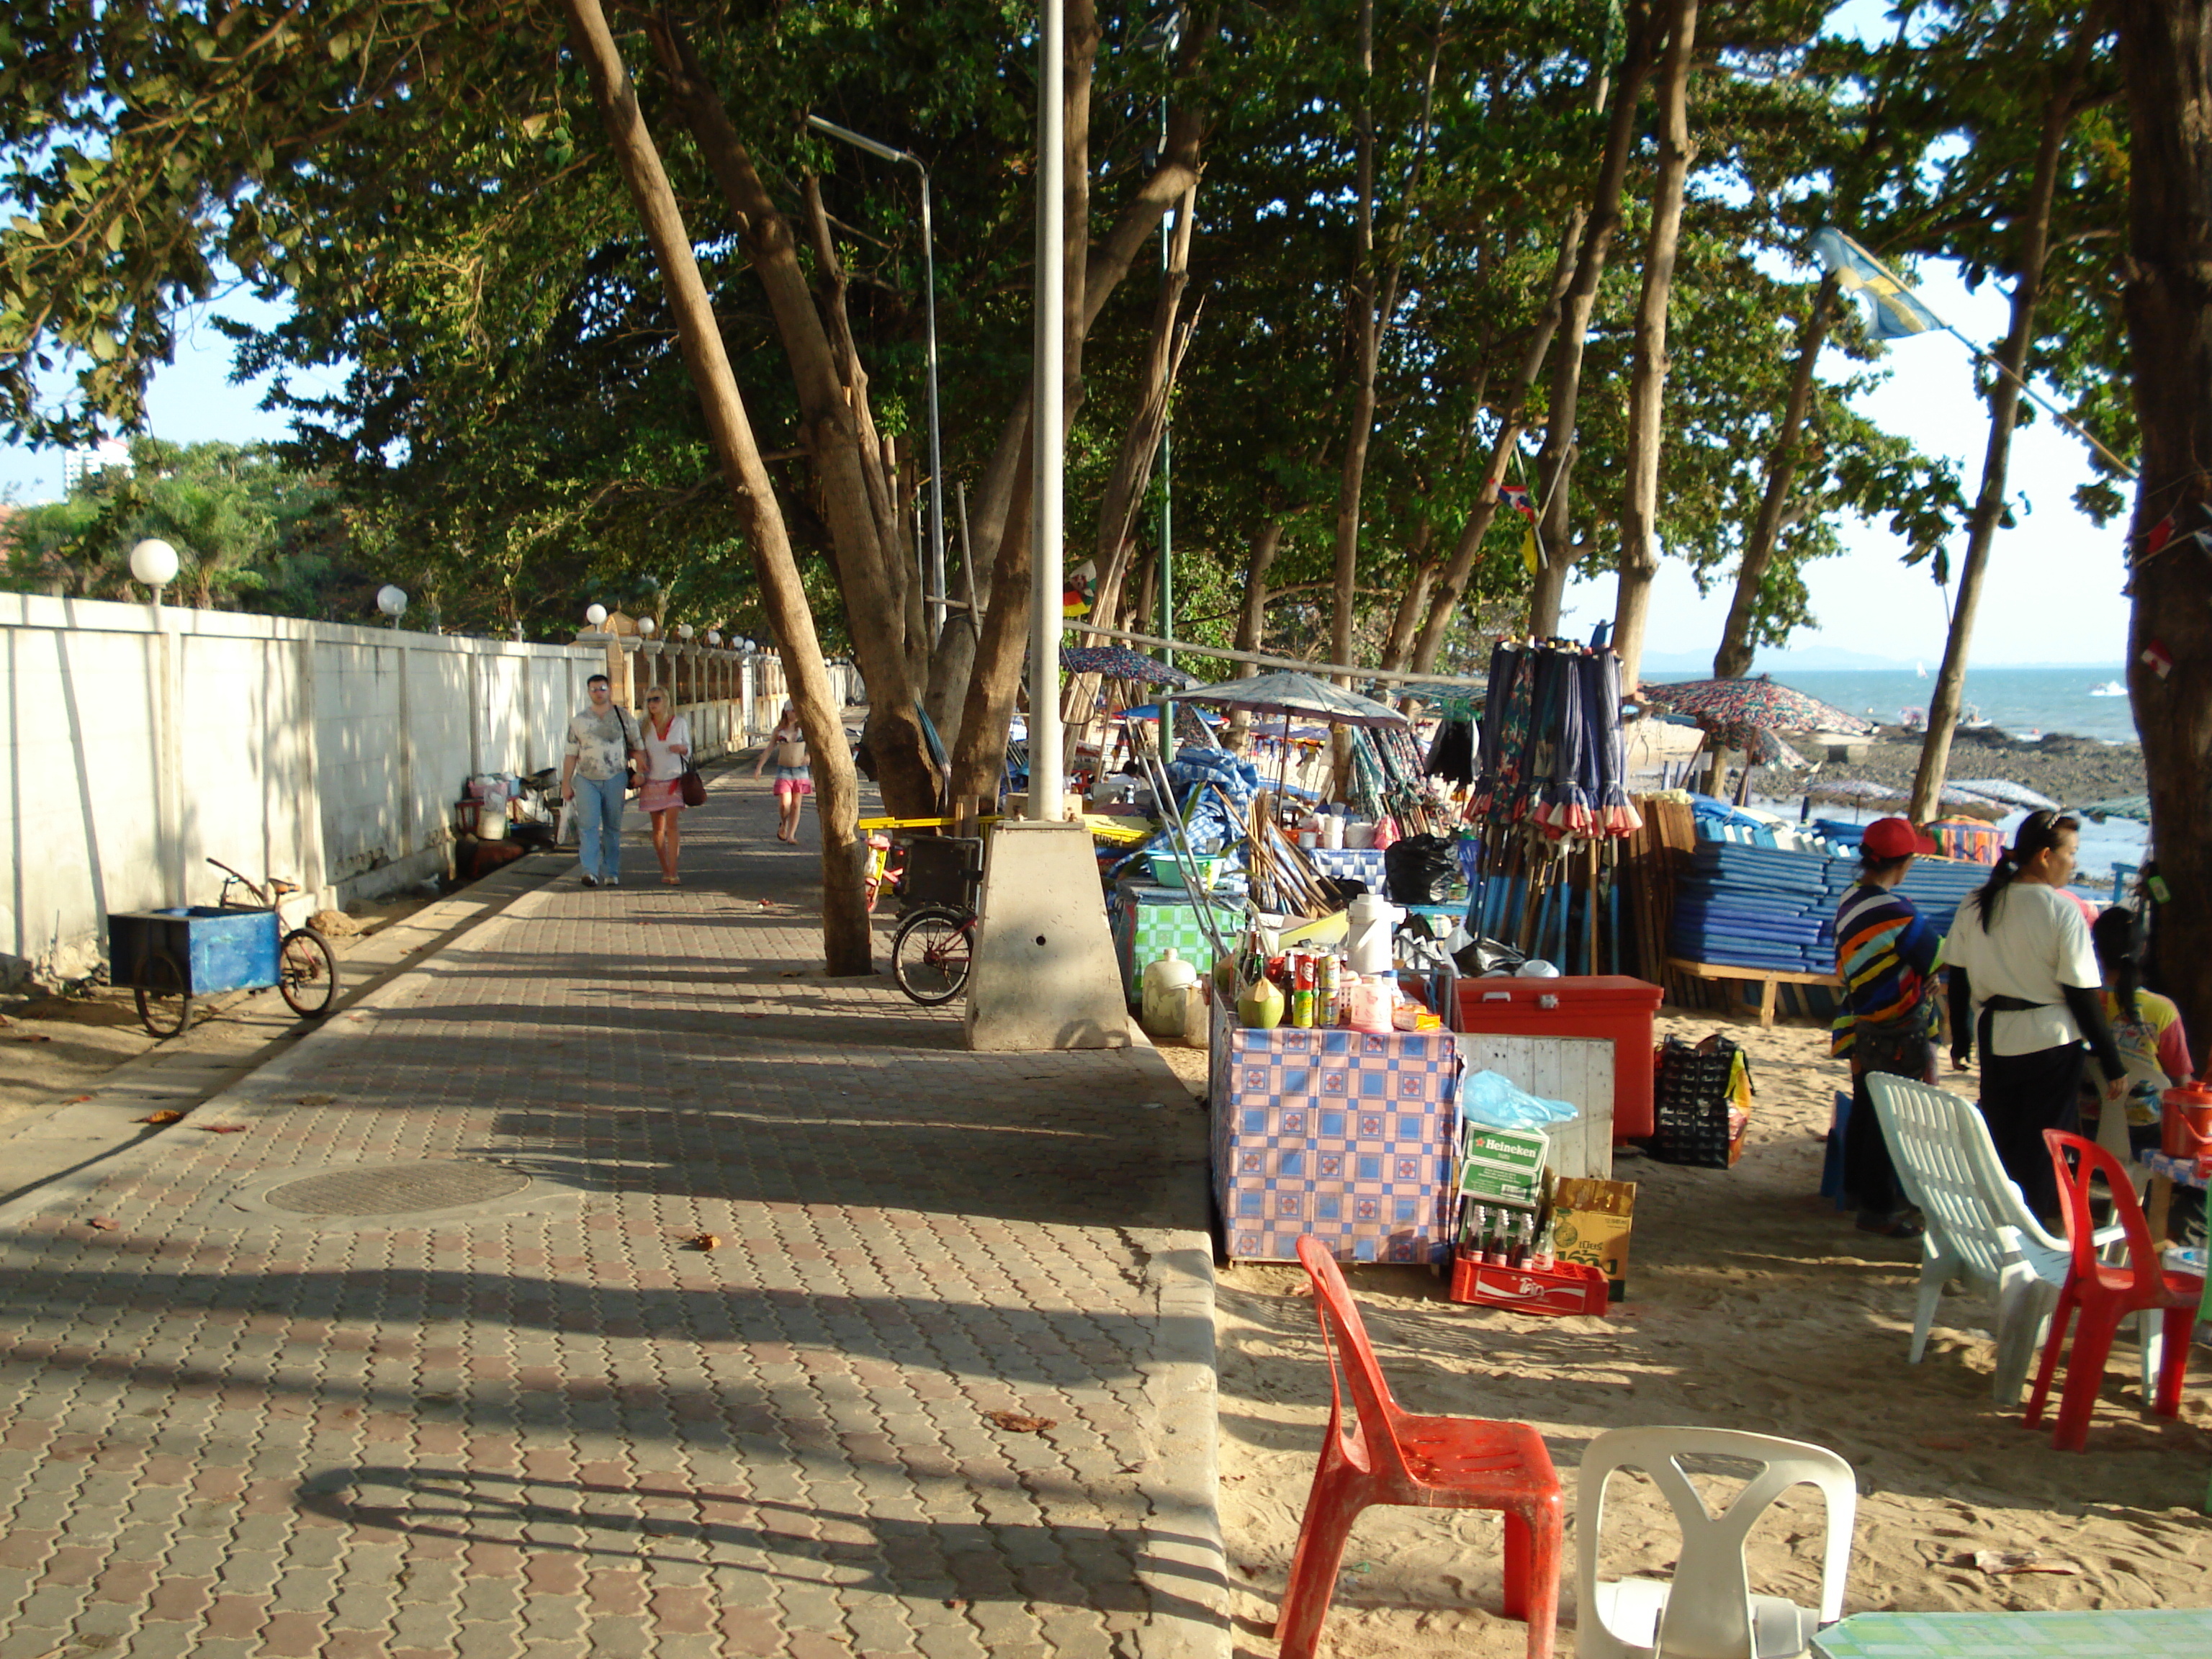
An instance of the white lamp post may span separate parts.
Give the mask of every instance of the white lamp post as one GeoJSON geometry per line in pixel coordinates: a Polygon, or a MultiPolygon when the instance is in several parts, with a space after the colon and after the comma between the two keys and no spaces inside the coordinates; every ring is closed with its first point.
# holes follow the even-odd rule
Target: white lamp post
{"type": "Polygon", "coordinates": [[[1065,105],[1065,0],[1042,0],[1039,16],[1038,143],[1035,279],[1036,413],[1034,426],[1032,525],[1032,612],[1030,653],[1030,775],[1026,817],[1034,822],[1057,821],[1062,803],[1062,764],[1058,671],[1062,629],[1066,252],[1064,240],[1066,143],[1065,105]]]}
{"type": "Polygon", "coordinates": [[[937,335],[934,308],[933,239],[930,179],[927,167],[917,157],[811,113],[807,120],[813,128],[892,163],[915,166],[921,179],[921,218],[925,240],[926,353],[930,449],[930,568],[926,596],[928,634],[933,645],[944,628],[945,611],[945,574],[937,335]]]}
{"type": "Polygon", "coordinates": [[[129,566],[135,579],[152,590],[152,606],[157,616],[161,607],[164,587],[175,578],[179,568],[179,558],[174,548],[163,539],[151,538],[140,541],[131,550],[129,566]]]}
{"type": "Polygon", "coordinates": [[[588,627],[595,631],[603,629],[609,614],[604,605],[594,603],[587,607],[585,616],[588,627]]]}
{"type": "Polygon", "coordinates": [[[391,619],[391,626],[396,629],[409,605],[409,595],[395,585],[386,584],[380,589],[376,596],[376,604],[379,611],[391,619]]]}
{"type": "Polygon", "coordinates": [[[637,624],[641,636],[649,638],[657,631],[657,623],[650,616],[641,618],[637,624]]]}

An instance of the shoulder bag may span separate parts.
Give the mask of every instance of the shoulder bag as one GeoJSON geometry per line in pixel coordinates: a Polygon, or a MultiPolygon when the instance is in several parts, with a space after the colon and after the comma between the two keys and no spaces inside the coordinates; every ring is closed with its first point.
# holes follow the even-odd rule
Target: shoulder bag
{"type": "Polygon", "coordinates": [[[688,755],[678,780],[680,798],[686,807],[702,806],[705,802],[707,793],[703,780],[688,755]]]}

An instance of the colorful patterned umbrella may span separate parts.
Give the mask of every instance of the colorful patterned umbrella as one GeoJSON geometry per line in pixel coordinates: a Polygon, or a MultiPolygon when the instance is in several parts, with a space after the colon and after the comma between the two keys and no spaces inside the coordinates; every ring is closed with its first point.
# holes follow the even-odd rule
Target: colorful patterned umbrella
{"type": "Polygon", "coordinates": [[[1688,714],[1729,748],[1742,749],[1746,744],[1735,739],[1747,730],[1831,732],[1859,736],[1873,735],[1875,725],[1803,693],[1762,678],[1716,679],[1643,686],[1644,696],[1678,714],[1688,714]]]}
{"type": "Polygon", "coordinates": [[[1070,672],[1095,673],[1140,684],[1163,685],[1175,690],[1197,684],[1197,676],[1118,644],[1060,647],[1060,665],[1070,672]]]}

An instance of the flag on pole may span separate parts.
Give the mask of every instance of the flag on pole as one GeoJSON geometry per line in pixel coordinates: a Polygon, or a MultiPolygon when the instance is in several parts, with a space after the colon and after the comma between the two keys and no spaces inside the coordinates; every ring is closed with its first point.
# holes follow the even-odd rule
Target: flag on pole
{"type": "Polygon", "coordinates": [[[1541,568],[1541,559],[1533,521],[1524,531],[1522,556],[1525,569],[1532,577],[1540,574],[1541,568]]]}
{"type": "Polygon", "coordinates": [[[1905,283],[1853,240],[1832,226],[1821,228],[1812,240],[1812,251],[1826,271],[1837,278],[1841,289],[1866,301],[1869,327],[1877,339],[1904,338],[1944,326],[1941,321],[1905,283]]]}
{"type": "Polygon", "coordinates": [[[1502,503],[1530,520],[1534,520],[1537,515],[1526,486],[1514,484],[1501,484],[1498,488],[1498,497],[1502,503]]]}

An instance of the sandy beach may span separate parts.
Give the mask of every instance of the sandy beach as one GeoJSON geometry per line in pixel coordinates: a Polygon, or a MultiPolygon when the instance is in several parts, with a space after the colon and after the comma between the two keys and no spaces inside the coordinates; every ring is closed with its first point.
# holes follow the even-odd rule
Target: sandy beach
{"type": "MultiPolygon", "coordinates": [[[[1572,1652],[1575,1471],[1586,1442],[1612,1426],[1675,1424],[1735,1426],[1827,1445],[1854,1465],[1862,1496],[1846,1610],[2194,1606],[2206,1603],[2212,1522],[2202,1510],[2212,1465],[2212,1395],[2196,1370],[2179,1422],[2160,1422],[2143,1410],[2131,1342],[2116,1348],[2086,1455],[2063,1453],[1990,1400],[1992,1305],[1979,1293],[1946,1297],[1923,1364],[1906,1363],[1919,1246],[1863,1234],[1817,1194],[1826,1128],[1844,1073],[1817,1029],[1730,1027],[1752,1054],[1759,1100],[1744,1158],[1733,1170],[1688,1169],[1624,1157],[1614,1173],[1639,1184],[1628,1297],[1607,1318],[1544,1319],[1456,1305],[1425,1269],[1370,1267],[1349,1274],[1386,1373],[1409,1410],[1526,1419],[1544,1433],[1567,1492],[1569,1556],[1559,1651],[1572,1652]],[[2052,1571],[1995,1571],[1989,1555],[2033,1559],[2052,1571]]],[[[1222,1493],[1240,1655],[1265,1659],[1328,1410],[1328,1386],[1304,1273],[1294,1267],[1237,1265],[1219,1274],[1222,1493]]],[[[1499,1522],[1487,1513],[1370,1510],[1355,1528],[1322,1649],[1339,1656],[1521,1654],[1524,1628],[1499,1617],[1499,1522]]],[[[1753,1534],[1753,1589],[1818,1601],[1818,1500],[1802,1488],[1753,1534]]],[[[1676,1549],[1672,1521],[1648,1484],[1616,1480],[1609,1507],[1605,1572],[1664,1570],[1676,1549]]],[[[1715,1028],[1711,1018],[1668,1016],[1661,1030],[1695,1037],[1715,1028]]],[[[1180,1073],[1203,1076],[1202,1051],[1169,1050],[1180,1073]]],[[[1971,1093],[1972,1073],[1945,1079],[1971,1093]]]]}

